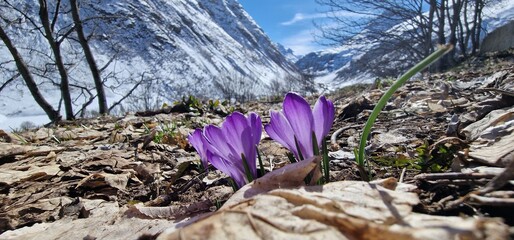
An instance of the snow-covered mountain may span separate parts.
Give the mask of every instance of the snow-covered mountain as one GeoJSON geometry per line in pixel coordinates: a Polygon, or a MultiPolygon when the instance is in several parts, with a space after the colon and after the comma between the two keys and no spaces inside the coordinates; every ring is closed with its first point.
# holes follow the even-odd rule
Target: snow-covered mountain
{"type": "Polygon", "coordinates": [[[324,75],[332,72],[342,67],[347,63],[352,60],[353,56],[357,55],[361,51],[355,47],[346,47],[341,47],[335,48],[314,52],[309,53],[296,61],[295,63],[299,69],[310,74],[319,75],[324,75]]]}
{"type": "MultiPolygon", "coordinates": [[[[339,47],[330,48],[307,54],[302,57],[295,63],[300,70],[305,73],[311,75],[316,76],[316,82],[323,84],[330,89],[335,89],[339,87],[361,82],[370,82],[377,77],[368,69],[366,69],[364,63],[374,60],[378,56],[389,54],[389,59],[402,59],[403,56],[394,56],[389,53],[378,52],[380,47],[376,42],[354,41],[358,44],[350,44],[339,47]]],[[[483,27],[486,33],[491,31],[506,24],[514,19],[514,0],[504,0],[495,4],[491,4],[486,6],[483,11],[483,27]]],[[[409,66],[400,66],[396,63],[385,61],[390,63],[392,68],[405,68],[409,66]]],[[[487,35],[483,33],[482,37],[487,35]]]]}
{"type": "MultiPolygon", "coordinates": [[[[255,95],[266,94],[262,91],[273,80],[282,81],[288,77],[300,75],[298,69],[283,56],[276,46],[236,0],[137,0],[129,1],[107,0],[80,1],[81,18],[86,20],[84,24],[86,35],[91,36],[90,44],[100,67],[108,65],[102,74],[108,88],[109,104],[121,98],[140,79],[152,79],[140,90],[152,93],[153,102],[160,97],[162,102],[168,102],[190,94],[208,97],[219,97],[220,93],[213,82],[236,78],[251,81],[255,95]]],[[[0,7],[1,15],[14,20],[15,24],[8,25],[1,23],[25,59],[33,69],[41,69],[49,66],[51,52],[46,41],[27,18],[7,7],[0,7]]],[[[8,85],[0,94],[0,115],[43,114],[29,94],[19,77],[15,82],[8,85]]],[[[72,83],[87,87],[94,92],[92,79],[78,44],[72,40],[65,40],[61,45],[72,83]]],[[[60,100],[57,86],[50,84],[47,78],[59,80],[59,76],[51,66],[50,71],[34,73],[36,80],[40,83],[45,97],[57,108],[60,100]]],[[[38,0],[26,0],[13,3],[38,25],[38,0]]],[[[55,28],[57,32],[64,33],[72,24],[71,14],[66,12],[69,8],[68,1],[63,1],[61,7],[64,11],[58,17],[55,28]]],[[[76,99],[75,108],[78,109],[88,98],[81,89],[72,87],[72,97],[76,99]]],[[[0,63],[12,61],[11,55],[4,46],[0,43],[0,63]]],[[[2,65],[5,77],[12,76],[16,69],[14,64],[2,65]]],[[[48,9],[53,10],[54,6],[50,5],[48,9]]],[[[90,109],[97,106],[92,104],[90,109]]]]}
{"type": "Polygon", "coordinates": [[[294,63],[298,61],[302,56],[296,55],[292,49],[288,48],[287,48],[281,44],[276,42],[278,50],[280,51],[282,55],[286,57],[290,62],[294,63]]]}

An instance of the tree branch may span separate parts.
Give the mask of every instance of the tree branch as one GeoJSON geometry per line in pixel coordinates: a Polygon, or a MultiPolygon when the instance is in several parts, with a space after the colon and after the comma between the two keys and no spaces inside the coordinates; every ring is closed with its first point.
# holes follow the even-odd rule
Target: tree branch
{"type": "Polygon", "coordinates": [[[0,86],[0,92],[2,92],[2,90],[6,87],[18,77],[21,75],[18,73],[16,74],[5,82],[0,86]]]}
{"type": "Polygon", "coordinates": [[[146,73],[143,73],[141,77],[141,80],[135,84],[129,92],[118,101],[113,104],[109,107],[108,112],[110,112],[118,105],[133,93],[137,88],[144,80],[144,74],[146,73]]]}

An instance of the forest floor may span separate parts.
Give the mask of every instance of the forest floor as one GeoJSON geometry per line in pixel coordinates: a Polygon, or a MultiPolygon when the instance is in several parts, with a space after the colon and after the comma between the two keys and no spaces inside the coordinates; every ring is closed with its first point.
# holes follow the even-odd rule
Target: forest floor
{"type": "MultiPolygon", "coordinates": [[[[190,97],[169,107],[154,111],[142,112],[121,117],[104,117],[63,122],[53,126],[10,133],[0,130],[0,239],[52,239],[73,236],[84,239],[106,239],[130,237],[135,239],[145,233],[152,240],[172,223],[179,229],[183,219],[216,211],[234,194],[226,176],[215,169],[205,171],[201,169],[198,156],[186,139],[189,133],[208,124],[220,124],[231,111],[255,112],[262,116],[264,124],[269,122],[269,109],[281,109],[282,97],[275,101],[258,101],[236,105],[227,105],[214,101],[203,101],[190,97]],[[100,216],[132,216],[127,228],[111,228],[96,218],[100,216]],[[44,230],[52,230],[52,234],[37,235],[44,230]],[[94,232],[92,228],[102,229],[103,233],[94,232]]],[[[512,236],[514,223],[514,100],[514,51],[474,59],[444,73],[425,76],[425,80],[412,80],[398,90],[378,118],[373,128],[367,149],[372,178],[376,180],[394,178],[396,182],[408,185],[419,200],[411,206],[412,212],[434,216],[454,216],[464,218],[497,218],[505,231],[512,236]]],[[[361,181],[359,170],[354,160],[353,151],[358,145],[361,131],[373,107],[390,83],[384,79],[378,86],[354,85],[326,95],[336,106],[335,123],[328,137],[331,182],[361,181]]],[[[286,150],[263,133],[263,138],[259,146],[267,172],[289,165],[286,150]]],[[[307,99],[312,103],[317,99],[313,96],[307,99]]]]}

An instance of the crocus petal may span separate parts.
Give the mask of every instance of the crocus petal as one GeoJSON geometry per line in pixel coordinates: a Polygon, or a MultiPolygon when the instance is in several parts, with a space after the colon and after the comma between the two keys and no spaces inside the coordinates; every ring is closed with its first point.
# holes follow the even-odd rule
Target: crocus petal
{"type": "Polygon", "coordinates": [[[196,129],[193,133],[188,136],[188,139],[192,146],[195,148],[199,155],[203,166],[206,170],[208,166],[208,159],[206,153],[206,147],[204,144],[203,138],[202,131],[201,129],[196,129]]]}
{"type": "MultiPolygon", "coordinates": [[[[251,124],[249,124],[251,120],[251,116],[247,119],[244,115],[238,112],[234,112],[234,113],[228,116],[223,124],[222,129],[226,139],[226,143],[239,155],[233,159],[241,159],[241,154],[244,155],[251,173],[253,177],[256,177],[257,172],[256,169],[256,153],[253,133],[251,124]]],[[[235,165],[244,171],[243,161],[239,160],[234,162],[235,165]]]]}
{"type": "Polygon", "coordinates": [[[284,114],[287,119],[293,130],[302,154],[305,159],[312,157],[313,155],[312,133],[314,130],[313,115],[309,103],[305,99],[298,95],[294,93],[287,93],[283,103],[283,108],[284,114]]]}
{"type": "Polygon", "coordinates": [[[292,152],[293,152],[296,157],[298,157],[298,152],[295,145],[294,137],[294,133],[289,123],[285,117],[281,112],[270,111],[270,123],[265,126],[265,130],[269,136],[273,139],[278,142],[292,152]]]}
{"type": "Polygon", "coordinates": [[[262,133],[262,123],[261,118],[257,114],[252,112],[248,116],[248,125],[249,123],[252,139],[251,148],[249,152],[250,156],[246,155],[245,156],[249,162],[250,167],[255,177],[257,177],[257,165],[256,161],[257,157],[257,146],[259,143],[261,139],[262,133]]]}
{"type": "Polygon", "coordinates": [[[238,155],[234,150],[234,149],[229,146],[221,129],[213,125],[209,125],[204,128],[204,135],[209,144],[207,146],[207,150],[211,151],[212,153],[221,157],[225,159],[231,159],[238,155]]]}
{"type": "Polygon", "coordinates": [[[331,129],[334,119],[335,115],[335,111],[333,103],[325,98],[323,95],[317,101],[314,106],[313,112],[314,122],[314,131],[316,135],[317,141],[318,146],[321,146],[322,141],[331,129]]]}
{"type": "Polygon", "coordinates": [[[260,139],[262,132],[261,122],[259,117],[255,113],[255,116],[251,115],[247,118],[239,112],[235,112],[227,117],[221,128],[211,125],[204,128],[204,136],[206,140],[207,152],[209,152],[208,160],[217,168],[229,175],[242,187],[246,178],[245,169],[242,160],[242,155],[244,155],[254,179],[257,175],[256,164],[256,145],[260,139]]]}
{"type": "Polygon", "coordinates": [[[249,114],[248,119],[248,123],[252,130],[252,134],[253,142],[254,145],[257,145],[260,141],[262,133],[262,123],[261,118],[257,114],[252,112],[252,113],[249,114]]]}
{"type": "Polygon", "coordinates": [[[234,162],[223,158],[207,150],[207,154],[210,161],[213,166],[224,173],[231,177],[240,188],[246,184],[246,178],[244,172],[245,171],[238,168],[238,167],[234,165],[234,162]]]}
{"type": "Polygon", "coordinates": [[[234,112],[228,116],[225,121],[222,125],[221,129],[225,138],[225,142],[224,143],[230,146],[238,156],[245,151],[245,144],[249,144],[242,141],[243,140],[247,140],[247,138],[250,138],[250,145],[252,141],[251,136],[246,136],[246,137],[242,135],[244,130],[249,127],[248,125],[248,121],[244,115],[238,112],[234,112]]]}
{"type": "MultiPolygon", "coordinates": [[[[252,129],[249,127],[243,131],[242,136],[243,136],[241,140],[243,143],[244,148],[244,152],[243,153],[248,165],[249,169],[251,173],[254,178],[257,176],[256,163],[256,147],[254,143],[253,145],[252,133],[252,129]]],[[[243,166],[243,171],[244,169],[244,164],[243,166]]]]}

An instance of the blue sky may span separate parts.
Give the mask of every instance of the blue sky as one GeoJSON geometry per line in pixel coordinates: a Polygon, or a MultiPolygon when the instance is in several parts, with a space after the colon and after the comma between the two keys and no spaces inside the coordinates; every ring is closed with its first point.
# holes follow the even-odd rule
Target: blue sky
{"type": "Polygon", "coordinates": [[[325,48],[315,42],[314,33],[317,30],[313,24],[313,20],[323,18],[323,14],[320,13],[321,6],[317,5],[315,0],[239,0],[245,9],[266,33],[272,40],[294,50],[295,54],[300,55],[325,48]]]}

